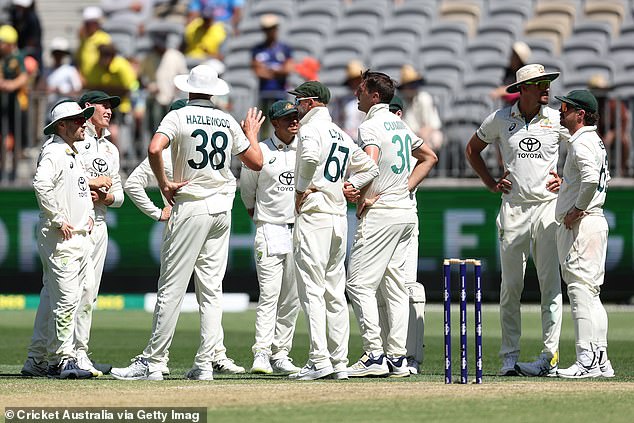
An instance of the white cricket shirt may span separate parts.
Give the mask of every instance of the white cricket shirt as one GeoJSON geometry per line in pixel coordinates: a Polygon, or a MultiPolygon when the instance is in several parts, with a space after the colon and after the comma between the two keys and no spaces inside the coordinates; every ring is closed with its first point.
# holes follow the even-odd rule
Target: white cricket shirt
{"type": "Polygon", "coordinates": [[[563,174],[563,179],[556,205],[556,220],[562,223],[568,211],[575,207],[590,214],[603,215],[603,205],[605,201],[608,184],[610,178],[607,154],[604,144],[596,132],[596,126],[583,126],[570,139],[563,174]]]}
{"type": "Polygon", "coordinates": [[[105,221],[108,206],[116,208],[121,206],[124,200],[121,178],[119,174],[120,164],[119,152],[116,146],[106,138],[110,133],[106,127],[104,130],[102,136],[98,138],[94,125],[87,121],[84,140],[74,144],[82,158],[89,179],[93,179],[103,175],[112,178],[112,185],[108,192],[114,196],[114,202],[109,206],[99,203],[94,203],[95,217],[96,222],[105,221]]]}
{"type": "Polygon", "coordinates": [[[559,156],[559,143],[569,139],[569,134],[566,128],[560,125],[560,117],[558,111],[548,106],[542,106],[537,115],[527,124],[518,107],[517,102],[511,106],[505,107],[494,112],[486,118],[476,133],[481,140],[489,144],[497,143],[500,147],[505,167],[510,173],[507,178],[512,182],[511,193],[501,196],[506,200],[512,203],[527,203],[540,202],[556,198],[557,194],[546,190],[546,182],[553,177],[548,173],[552,170],[557,171],[557,164],[559,156]]]}
{"type": "Polygon", "coordinates": [[[261,171],[254,171],[243,165],[240,178],[240,192],[242,200],[247,209],[254,209],[254,223],[286,224],[294,222],[294,177],[297,148],[296,136],[288,146],[277,137],[274,133],[271,137],[259,143],[263,156],[263,166],[261,171]]]}
{"type": "MultiPolygon", "coordinates": [[[[150,165],[147,156],[132,172],[129,176],[124,185],[124,190],[139,210],[149,217],[157,221],[160,219],[163,209],[168,203],[161,193],[163,200],[163,207],[159,207],[154,204],[147,194],[145,190],[148,186],[152,184],[156,185],[156,179],[150,165]]],[[[171,148],[167,147],[162,153],[164,168],[168,180],[173,180],[173,175],[171,159],[171,148]]]]}
{"type": "Polygon", "coordinates": [[[88,230],[89,218],[94,217],[93,206],[88,181],[80,155],[74,151],[61,137],[55,135],[45,142],[38,159],[36,172],[33,181],[36,197],[41,211],[40,217],[44,225],[60,228],[64,221],[74,227],[73,232],[84,232],[88,230]]]}
{"type": "Polygon", "coordinates": [[[366,153],[362,151],[344,131],[334,124],[326,107],[317,107],[310,110],[300,121],[299,137],[295,175],[295,189],[300,192],[304,192],[309,188],[314,188],[318,191],[309,195],[302,205],[301,212],[320,212],[339,215],[347,215],[346,199],[343,194],[344,178],[348,171],[352,175],[347,179],[355,188],[360,189],[366,185],[379,174],[378,167],[366,153]]]}
{"type": "Polygon", "coordinates": [[[185,107],[169,112],[160,123],[157,132],[165,135],[170,141],[172,153],[173,174],[174,182],[190,181],[181,188],[174,197],[177,202],[191,200],[209,199],[208,206],[210,213],[218,213],[232,209],[236,185],[235,178],[230,169],[231,155],[237,155],[247,150],[250,144],[237,121],[229,114],[214,107],[211,100],[190,100],[185,107]]]}
{"type": "Polygon", "coordinates": [[[411,152],[421,146],[423,141],[411,131],[409,127],[396,115],[389,111],[389,104],[377,104],[371,107],[358,130],[358,145],[363,149],[368,146],[376,146],[380,151],[378,160],[379,176],[372,181],[366,195],[369,198],[380,196],[372,208],[413,208],[408,187],[408,179],[415,162],[411,160],[411,152]]]}

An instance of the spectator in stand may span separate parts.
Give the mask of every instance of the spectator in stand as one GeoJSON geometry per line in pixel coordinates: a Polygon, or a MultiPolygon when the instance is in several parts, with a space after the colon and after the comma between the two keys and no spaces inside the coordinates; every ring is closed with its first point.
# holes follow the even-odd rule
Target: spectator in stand
{"type": "Polygon", "coordinates": [[[411,129],[416,135],[423,139],[426,144],[435,152],[439,151],[444,141],[444,137],[441,130],[442,124],[432,96],[424,90],[425,82],[423,76],[416,71],[412,65],[404,64],[401,70],[401,80],[398,89],[405,104],[405,110],[403,116],[403,120],[411,129]]]}
{"type": "MultiPolygon", "coordinates": [[[[130,62],[125,58],[117,54],[115,47],[111,44],[105,44],[98,47],[99,56],[96,64],[89,69],[87,73],[83,76],[85,79],[85,88],[88,90],[94,90],[106,92],[113,96],[117,96],[121,98],[121,103],[118,109],[118,113],[114,113],[114,122],[124,121],[125,115],[131,112],[132,106],[130,98],[132,93],[138,89],[139,85],[136,72],[130,62]]],[[[119,145],[118,138],[119,127],[111,121],[109,129],[111,133],[111,141],[118,147],[122,154],[129,152],[123,146],[119,145]]]]}
{"type": "Polygon", "coordinates": [[[18,31],[18,40],[17,45],[24,55],[33,57],[37,62],[40,69],[42,66],[42,31],[39,18],[35,6],[34,0],[12,0],[12,6],[10,10],[10,23],[18,31]]]}
{"type": "Polygon", "coordinates": [[[365,69],[363,64],[357,60],[352,60],[347,64],[346,73],[346,78],[343,84],[349,88],[349,92],[339,100],[340,108],[339,117],[342,125],[342,129],[355,140],[357,139],[359,126],[363,120],[366,114],[358,109],[358,100],[355,94],[362,80],[361,76],[365,69]]]}
{"type": "Polygon", "coordinates": [[[153,47],[140,63],[139,78],[147,94],[146,109],[145,113],[148,117],[149,129],[153,133],[161,120],[167,113],[171,103],[177,99],[178,91],[173,82],[174,76],[188,73],[186,59],[182,52],[167,45],[167,33],[151,33],[151,38],[153,47]]]}
{"type": "Polygon", "coordinates": [[[259,80],[260,109],[265,110],[269,110],[271,104],[278,100],[286,99],[286,85],[288,75],[293,71],[294,67],[292,59],[292,50],[290,46],[278,40],[279,19],[276,15],[270,14],[263,14],[260,19],[260,26],[265,35],[265,40],[253,48],[252,53],[252,67],[259,80]]]}
{"type": "Polygon", "coordinates": [[[213,5],[209,4],[202,9],[200,17],[195,18],[186,26],[184,35],[185,47],[185,56],[195,59],[222,58],[220,48],[226,37],[226,32],[223,24],[215,21],[213,5]]]}
{"type": "Polygon", "coordinates": [[[103,17],[103,11],[98,7],[90,6],[83,9],[83,23],[79,30],[79,37],[80,43],[76,53],[75,61],[81,75],[85,77],[89,70],[92,69],[99,59],[99,52],[98,47],[101,45],[112,44],[111,36],[101,29],[101,21],[103,17]]]}
{"type": "Polygon", "coordinates": [[[588,83],[588,88],[596,98],[598,102],[598,110],[601,117],[598,121],[597,126],[597,131],[608,151],[609,157],[617,157],[616,151],[620,142],[620,168],[618,169],[617,176],[629,177],[629,160],[631,148],[631,119],[630,112],[625,101],[614,97],[610,98],[608,96],[610,87],[606,78],[602,74],[598,74],[591,77],[588,83]]]}
{"type": "Polygon", "coordinates": [[[505,105],[512,105],[519,97],[519,93],[508,93],[506,90],[507,87],[515,82],[516,73],[519,69],[527,64],[531,55],[531,49],[527,44],[521,41],[516,41],[512,46],[511,55],[509,61],[509,65],[506,67],[504,76],[502,81],[502,85],[491,92],[490,96],[494,99],[501,99],[505,105]]]}
{"type": "Polygon", "coordinates": [[[201,15],[202,10],[207,6],[213,7],[215,21],[220,22],[231,28],[234,35],[239,34],[238,25],[242,16],[242,11],[244,4],[244,0],[190,0],[188,7],[188,22],[190,22],[201,15]]]}
{"type": "Polygon", "coordinates": [[[57,37],[52,40],[50,45],[52,61],[52,66],[44,70],[42,81],[45,89],[48,94],[48,105],[47,110],[51,110],[53,105],[63,98],[74,97],[78,96],[82,88],[82,80],[76,67],[70,63],[69,59],[71,55],[69,43],[67,39],[61,37],[57,37]]]}
{"type": "Polygon", "coordinates": [[[142,33],[144,24],[148,19],[152,18],[153,14],[154,0],[101,0],[100,5],[103,12],[111,19],[117,19],[117,16],[125,16],[126,19],[136,22],[137,28],[140,33],[142,33]]]}
{"type": "MultiPolygon", "coordinates": [[[[15,180],[17,162],[26,138],[27,123],[28,95],[29,76],[26,69],[23,55],[17,47],[18,33],[11,25],[1,25],[0,30],[0,93],[7,98],[0,102],[0,134],[4,135],[5,139],[0,141],[6,144],[6,151],[13,151],[12,167],[8,176],[10,181],[15,180]],[[9,128],[3,127],[5,120],[9,128]]],[[[4,158],[0,156],[0,180],[2,179],[4,172],[4,158]]],[[[3,153],[4,149],[0,149],[0,155],[3,153]]]]}
{"type": "Polygon", "coordinates": [[[300,62],[295,65],[295,72],[305,81],[317,81],[319,78],[320,63],[315,57],[305,56],[300,62]]]}

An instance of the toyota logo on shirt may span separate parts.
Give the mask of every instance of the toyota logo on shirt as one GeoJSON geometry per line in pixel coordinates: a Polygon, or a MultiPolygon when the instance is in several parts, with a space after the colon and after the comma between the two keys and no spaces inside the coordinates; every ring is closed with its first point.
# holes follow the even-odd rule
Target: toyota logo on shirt
{"type": "Polygon", "coordinates": [[[103,174],[107,172],[108,168],[108,165],[106,161],[102,158],[95,158],[93,161],[92,165],[95,170],[99,173],[103,174]]]}
{"type": "Polygon", "coordinates": [[[87,189],[86,182],[85,178],[83,177],[79,177],[78,180],[79,189],[82,191],[84,191],[87,189]]]}
{"type": "Polygon", "coordinates": [[[539,151],[541,147],[541,142],[535,138],[528,137],[519,141],[519,147],[522,151],[518,153],[518,158],[542,158],[542,154],[539,151]]]}
{"type": "Polygon", "coordinates": [[[278,186],[278,191],[293,191],[294,176],[294,172],[290,171],[286,171],[279,174],[278,179],[281,185],[283,186],[278,186]]]}

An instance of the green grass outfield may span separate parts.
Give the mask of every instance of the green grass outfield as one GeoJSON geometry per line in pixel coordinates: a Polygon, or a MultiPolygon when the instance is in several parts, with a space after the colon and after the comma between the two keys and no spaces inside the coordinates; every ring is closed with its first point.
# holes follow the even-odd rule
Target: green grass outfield
{"type": "MultiPolygon", "coordinates": [[[[291,422],[332,421],[336,418],[346,422],[420,421],[523,422],[634,422],[634,310],[630,308],[609,308],[609,355],[617,374],[614,379],[576,380],[561,380],[554,378],[497,378],[500,333],[497,306],[484,305],[484,385],[444,385],[443,369],[442,308],[433,304],[427,310],[425,361],[421,375],[405,379],[360,379],[345,381],[328,380],[309,382],[290,381],[280,376],[218,375],[213,382],[189,381],[181,379],[191,364],[199,342],[198,314],[182,314],[170,352],[171,378],[162,382],[136,381],[117,381],[108,376],[94,380],[69,381],[24,378],[18,377],[31,335],[34,311],[0,311],[0,408],[11,406],[109,406],[199,406],[208,408],[208,422],[280,421],[291,422]]],[[[152,314],[139,311],[100,311],[95,313],[91,343],[94,360],[127,366],[130,358],[142,351],[150,334],[152,314]]],[[[247,368],[251,365],[255,311],[225,314],[223,319],[228,355],[247,368]]],[[[535,306],[525,307],[523,317],[522,360],[531,360],[538,355],[541,335],[539,314],[535,306]]],[[[574,336],[569,305],[565,304],[560,352],[562,365],[567,366],[574,361],[574,336]]],[[[300,367],[306,361],[308,344],[305,321],[301,315],[291,356],[300,367]]],[[[361,354],[361,343],[356,322],[352,319],[349,358],[354,362],[361,354]]],[[[457,310],[453,315],[454,379],[459,371],[458,317],[457,310]]],[[[469,367],[473,377],[472,308],[469,313],[469,367]]]]}

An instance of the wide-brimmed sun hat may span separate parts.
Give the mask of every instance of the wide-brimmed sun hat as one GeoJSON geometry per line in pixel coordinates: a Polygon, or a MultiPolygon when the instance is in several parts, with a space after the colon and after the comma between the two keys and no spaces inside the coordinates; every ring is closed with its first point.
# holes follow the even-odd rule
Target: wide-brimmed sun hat
{"type": "Polygon", "coordinates": [[[45,135],[50,135],[54,133],[57,123],[62,120],[77,117],[82,117],[88,120],[93,114],[95,109],[94,105],[83,109],[75,100],[66,99],[61,101],[54,105],[51,111],[52,122],[45,127],[43,131],[45,135]]]}
{"type": "Polygon", "coordinates": [[[179,90],[190,93],[195,93],[211,95],[225,95],[229,93],[230,89],[226,81],[218,77],[218,73],[211,66],[202,64],[192,68],[189,74],[178,75],[174,77],[174,84],[179,90]]]}
{"type": "Polygon", "coordinates": [[[558,78],[560,74],[559,72],[546,72],[544,66],[540,64],[529,64],[520,68],[516,73],[516,82],[508,86],[505,90],[509,93],[514,93],[518,92],[521,85],[527,82],[542,80],[547,80],[552,81],[558,78]]]}

